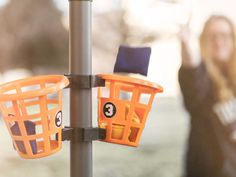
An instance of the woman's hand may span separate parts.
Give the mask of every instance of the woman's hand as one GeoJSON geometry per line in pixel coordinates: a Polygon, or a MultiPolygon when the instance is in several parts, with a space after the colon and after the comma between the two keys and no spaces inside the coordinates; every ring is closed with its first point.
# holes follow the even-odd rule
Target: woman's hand
{"type": "Polygon", "coordinates": [[[181,43],[181,48],[182,62],[182,66],[190,68],[195,67],[196,67],[201,63],[201,59],[199,53],[199,51],[197,51],[197,47],[195,46],[194,45],[193,36],[191,32],[189,26],[190,22],[190,18],[189,16],[188,22],[184,25],[180,26],[179,38],[181,43]]]}

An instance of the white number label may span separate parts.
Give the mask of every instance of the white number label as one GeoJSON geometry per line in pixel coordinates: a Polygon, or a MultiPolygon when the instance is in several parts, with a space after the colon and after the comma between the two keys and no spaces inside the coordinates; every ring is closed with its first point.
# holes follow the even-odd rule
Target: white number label
{"type": "Polygon", "coordinates": [[[61,111],[57,112],[57,113],[55,117],[55,123],[56,127],[60,127],[62,124],[62,111],[61,111]]]}
{"type": "Polygon", "coordinates": [[[109,102],[105,104],[103,110],[104,114],[107,118],[111,118],[112,117],[116,114],[116,108],[114,104],[109,102]]]}

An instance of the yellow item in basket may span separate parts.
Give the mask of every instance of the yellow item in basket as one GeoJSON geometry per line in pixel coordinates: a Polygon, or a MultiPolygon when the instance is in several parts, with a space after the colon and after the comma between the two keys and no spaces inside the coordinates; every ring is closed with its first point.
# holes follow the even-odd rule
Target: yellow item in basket
{"type": "MultiPolygon", "coordinates": [[[[114,125],[112,131],[112,138],[117,139],[122,139],[124,130],[124,126],[122,125],[114,125]]],[[[134,111],[132,118],[132,122],[134,123],[138,123],[139,125],[140,121],[140,120],[137,114],[134,111]]],[[[126,120],[129,112],[130,106],[130,105],[127,104],[125,107],[125,114],[126,120]]],[[[102,127],[103,125],[104,129],[107,125],[106,123],[102,123],[101,126],[102,127]]],[[[130,136],[131,131],[130,129],[129,134],[130,136]]]]}
{"type": "MultiPolygon", "coordinates": [[[[135,113],[137,112],[134,112],[132,118],[132,122],[135,123],[140,123],[140,121],[139,116],[135,113]]],[[[125,107],[125,112],[126,120],[129,112],[130,106],[128,103],[125,107]]]]}

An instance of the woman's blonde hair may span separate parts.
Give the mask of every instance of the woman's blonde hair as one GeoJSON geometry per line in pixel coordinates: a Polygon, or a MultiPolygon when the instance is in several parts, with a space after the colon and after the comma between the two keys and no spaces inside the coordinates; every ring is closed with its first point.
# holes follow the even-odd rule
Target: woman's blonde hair
{"type": "Polygon", "coordinates": [[[209,74],[214,84],[214,88],[218,101],[226,101],[233,98],[236,94],[236,42],[236,38],[235,33],[234,26],[231,20],[228,18],[224,16],[220,15],[213,15],[207,20],[205,24],[202,32],[200,36],[200,45],[201,55],[206,66],[207,71],[209,74]],[[233,45],[234,49],[231,58],[230,57],[229,62],[226,66],[227,68],[225,72],[223,74],[219,66],[214,62],[209,53],[207,50],[206,43],[208,32],[209,27],[213,21],[217,21],[215,20],[222,20],[226,22],[229,26],[231,28],[233,45]]]}

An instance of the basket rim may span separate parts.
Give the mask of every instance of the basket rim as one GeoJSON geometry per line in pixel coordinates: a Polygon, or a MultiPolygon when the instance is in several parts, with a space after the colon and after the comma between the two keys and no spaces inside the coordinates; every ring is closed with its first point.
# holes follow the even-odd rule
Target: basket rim
{"type": "MultiPolygon", "coordinates": [[[[68,78],[63,75],[41,75],[39,76],[27,77],[27,78],[15,80],[16,81],[11,81],[0,85],[0,101],[4,101],[19,100],[37,97],[40,96],[45,95],[56,92],[64,88],[69,85],[69,81],[68,78]],[[34,80],[46,80],[49,79],[59,79],[58,82],[51,86],[43,88],[43,89],[32,90],[30,91],[19,93],[5,93],[3,92],[7,92],[7,88],[13,88],[17,86],[15,85],[20,85],[24,83],[30,82],[34,80]]],[[[27,84],[23,86],[23,87],[27,87],[27,85],[27,84]]],[[[12,90],[14,89],[9,89],[9,91],[12,90]]],[[[28,86],[31,86],[30,83],[28,86]]],[[[20,88],[22,87],[21,85],[20,88]]]]}
{"type": "Polygon", "coordinates": [[[160,93],[163,92],[163,87],[156,83],[149,81],[141,79],[128,76],[126,76],[115,74],[98,74],[98,76],[106,80],[117,81],[118,81],[131,84],[135,84],[147,87],[154,89],[156,93],[160,93]]]}

